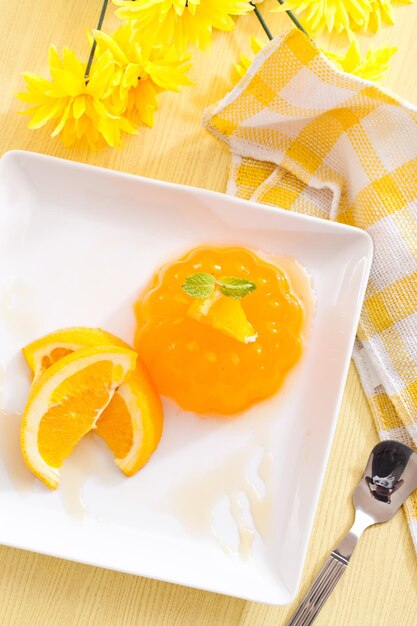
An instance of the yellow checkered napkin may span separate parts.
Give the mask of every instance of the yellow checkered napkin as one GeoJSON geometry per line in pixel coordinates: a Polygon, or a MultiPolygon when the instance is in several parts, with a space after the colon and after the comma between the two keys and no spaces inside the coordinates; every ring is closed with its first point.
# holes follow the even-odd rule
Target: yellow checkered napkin
{"type": "MultiPolygon", "coordinates": [[[[228,192],[234,195],[303,213],[354,225],[367,230],[375,243],[375,255],[354,351],[354,356],[381,439],[392,438],[417,448],[417,135],[417,109],[385,93],[372,84],[338,71],[300,31],[293,30],[261,51],[239,84],[219,103],[206,112],[204,122],[208,130],[229,146],[233,156],[228,192]]],[[[417,494],[406,503],[406,510],[414,542],[417,550],[417,494]]]]}

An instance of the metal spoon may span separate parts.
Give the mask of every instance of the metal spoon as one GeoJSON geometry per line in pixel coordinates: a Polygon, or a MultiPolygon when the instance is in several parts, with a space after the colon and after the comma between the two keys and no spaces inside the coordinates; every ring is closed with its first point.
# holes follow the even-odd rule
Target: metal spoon
{"type": "Polygon", "coordinates": [[[373,448],[364,473],[353,495],[353,500],[355,508],[355,522],[347,534],[331,553],[287,626],[309,626],[315,619],[346,569],[360,536],[366,528],[374,524],[390,520],[407,498],[417,487],[417,453],[410,448],[396,441],[388,440],[380,443],[373,448]]]}

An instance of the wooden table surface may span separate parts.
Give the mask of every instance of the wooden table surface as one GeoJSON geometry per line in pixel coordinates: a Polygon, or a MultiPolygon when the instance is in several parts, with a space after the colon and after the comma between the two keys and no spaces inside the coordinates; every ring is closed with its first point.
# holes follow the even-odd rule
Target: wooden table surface
{"type": "MultiPolygon", "coordinates": [[[[230,158],[223,147],[200,127],[200,118],[205,107],[221,98],[230,87],[230,67],[241,51],[248,52],[248,34],[265,38],[254,15],[241,18],[234,33],[217,33],[210,57],[196,51],[191,76],[196,84],[179,95],[165,93],[160,99],[161,105],[153,130],[141,129],[137,137],[129,138],[124,149],[90,153],[65,149],[44,130],[31,131],[26,128],[27,119],[15,113],[22,107],[13,95],[23,87],[19,72],[30,71],[47,75],[47,49],[50,43],[68,45],[85,57],[89,54],[84,31],[97,23],[100,1],[73,0],[69,2],[44,0],[12,2],[0,0],[0,50],[1,118],[0,153],[19,148],[54,155],[155,178],[224,191],[230,158]]],[[[0,546],[0,625],[5,626],[275,626],[284,625],[297,603],[287,607],[272,607],[74,563],[0,546]]],[[[417,623],[417,577],[416,558],[404,516],[401,511],[391,523],[369,529],[359,545],[348,571],[316,622],[318,626],[411,626],[417,623]]],[[[348,528],[352,520],[351,491],[359,477],[370,448],[377,442],[377,436],[357,374],[352,366],[350,371],[301,585],[301,592],[307,588],[327,553],[348,528]],[[343,473],[349,477],[347,489],[340,489],[340,481],[334,478],[343,473]]],[[[388,42],[400,46],[383,84],[417,105],[417,8],[416,4],[396,9],[396,25],[374,38],[371,44],[388,42]]],[[[273,32],[278,34],[289,26],[288,17],[265,14],[273,32]]],[[[111,6],[104,27],[112,28],[114,21],[111,6]]],[[[267,0],[266,7],[276,6],[274,0],[267,0]]]]}

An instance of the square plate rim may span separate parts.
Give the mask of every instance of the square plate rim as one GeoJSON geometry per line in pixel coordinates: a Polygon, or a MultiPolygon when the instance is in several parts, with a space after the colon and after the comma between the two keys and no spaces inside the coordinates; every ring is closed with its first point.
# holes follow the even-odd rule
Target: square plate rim
{"type": "Polygon", "coordinates": [[[105,167],[32,151],[19,149],[14,149],[5,152],[0,158],[0,162],[7,161],[16,157],[21,156],[47,162],[52,161],[66,164],[77,169],[84,169],[103,173],[133,181],[141,181],[147,184],[168,189],[179,189],[188,193],[197,192],[205,196],[243,204],[258,209],[264,210],[269,213],[289,216],[296,221],[320,225],[324,229],[334,230],[336,232],[350,232],[359,238],[365,238],[372,254],[374,247],[373,240],[367,231],[351,225],[296,212],[231,195],[224,192],[208,189],[201,187],[168,181],[105,167]]]}

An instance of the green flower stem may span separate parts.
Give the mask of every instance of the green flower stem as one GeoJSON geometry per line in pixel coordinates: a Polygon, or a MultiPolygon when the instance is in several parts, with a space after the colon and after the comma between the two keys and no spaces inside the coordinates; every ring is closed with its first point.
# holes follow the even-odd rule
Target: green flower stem
{"type": "Polygon", "coordinates": [[[266,23],[261,13],[256,5],[251,2],[251,3],[254,8],[254,12],[256,15],[269,40],[273,40],[273,36],[266,23]]]}
{"type": "MultiPolygon", "coordinates": [[[[290,18],[299,30],[300,29],[308,38],[308,34],[306,31],[303,27],[298,19],[291,10],[286,10],[286,12],[290,18]]],[[[283,5],[285,4],[285,0],[278,0],[279,4],[283,5]]]]}
{"type": "MultiPolygon", "coordinates": [[[[89,75],[91,68],[96,49],[97,42],[94,39],[91,49],[86,67],[85,76],[86,84],[88,81],[89,75]]],[[[109,0],[104,0],[101,10],[98,23],[96,30],[101,30],[103,23],[108,4],[109,0]]]]}

